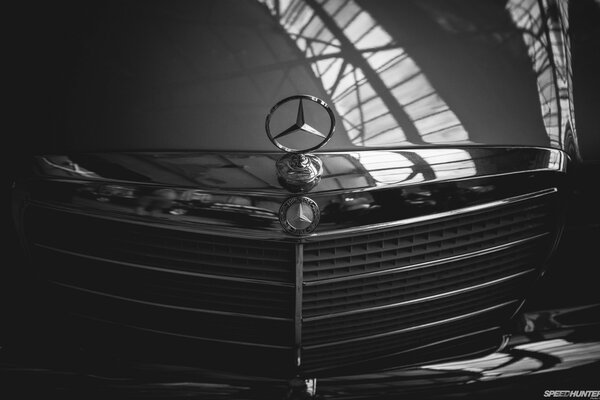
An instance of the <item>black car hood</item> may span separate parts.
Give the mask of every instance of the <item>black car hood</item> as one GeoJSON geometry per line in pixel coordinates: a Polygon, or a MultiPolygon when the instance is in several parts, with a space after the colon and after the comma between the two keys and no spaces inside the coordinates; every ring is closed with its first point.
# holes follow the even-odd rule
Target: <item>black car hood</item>
{"type": "MultiPolygon", "coordinates": [[[[272,106],[283,98],[303,93],[321,98],[331,106],[337,119],[336,134],[323,150],[328,151],[478,144],[532,146],[562,148],[568,105],[559,103],[559,91],[568,75],[568,54],[552,51],[562,45],[560,31],[548,36],[544,22],[551,24],[559,11],[539,10],[537,2],[521,2],[371,1],[327,2],[310,0],[293,2],[249,1],[216,1],[164,3],[154,2],[105,2],[89,5],[89,23],[82,29],[72,64],[65,69],[69,80],[66,99],[67,126],[61,134],[67,151],[149,150],[274,151],[265,133],[265,118],[272,106]]],[[[325,130],[324,122],[313,117],[309,106],[306,112],[318,129],[325,130]]]]}

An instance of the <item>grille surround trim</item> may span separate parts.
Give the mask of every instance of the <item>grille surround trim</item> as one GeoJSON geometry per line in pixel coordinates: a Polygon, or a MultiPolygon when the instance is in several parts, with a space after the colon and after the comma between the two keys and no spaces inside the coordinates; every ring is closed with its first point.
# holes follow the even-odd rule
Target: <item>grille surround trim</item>
{"type": "Polygon", "coordinates": [[[302,237],[305,241],[319,240],[324,238],[328,239],[335,239],[335,236],[346,236],[361,233],[367,233],[371,231],[377,231],[425,222],[480,211],[486,210],[537,198],[553,194],[558,192],[557,187],[553,187],[534,192],[495,201],[457,209],[444,212],[431,214],[389,222],[367,225],[345,229],[341,229],[324,232],[313,233],[302,237]]]}

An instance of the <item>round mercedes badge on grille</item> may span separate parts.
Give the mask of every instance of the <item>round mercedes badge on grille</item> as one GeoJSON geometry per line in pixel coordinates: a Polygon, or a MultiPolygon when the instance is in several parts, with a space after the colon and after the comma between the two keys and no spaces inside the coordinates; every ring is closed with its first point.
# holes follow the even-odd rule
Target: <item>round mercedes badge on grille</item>
{"type": "Polygon", "coordinates": [[[291,234],[300,235],[310,233],[315,229],[319,221],[320,215],[320,211],[318,205],[310,198],[302,196],[288,198],[281,206],[279,210],[279,219],[281,224],[285,231],[291,234]]]}

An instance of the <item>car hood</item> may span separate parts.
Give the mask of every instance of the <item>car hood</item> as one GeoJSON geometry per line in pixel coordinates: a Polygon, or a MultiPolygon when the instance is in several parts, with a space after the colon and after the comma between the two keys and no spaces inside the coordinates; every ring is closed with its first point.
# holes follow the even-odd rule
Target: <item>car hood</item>
{"type": "MultiPolygon", "coordinates": [[[[65,155],[48,155],[35,157],[15,187],[17,196],[39,205],[62,207],[141,221],[185,225],[197,230],[199,226],[209,227],[211,233],[241,234],[281,239],[288,237],[281,229],[278,217],[283,201],[299,194],[282,185],[275,168],[282,153],[162,152],[108,152],[65,155]]],[[[412,218],[425,218],[471,207],[497,205],[498,201],[514,201],[526,194],[536,197],[553,195],[559,187],[562,191],[567,162],[564,152],[554,149],[523,147],[477,147],[445,149],[379,150],[319,153],[323,174],[315,187],[304,193],[312,198],[321,209],[321,219],[313,235],[340,234],[349,229],[371,229],[378,224],[394,223],[412,218]]]]}
{"type": "MultiPolygon", "coordinates": [[[[417,146],[508,145],[562,148],[569,112],[568,102],[561,102],[568,94],[568,54],[558,50],[564,44],[560,29],[551,34],[547,31],[566,10],[542,10],[536,1],[460,2],[430,1],[372,1],[324,2],[313,0],[280,2],[264,1],[182,2],[168,5],[156,2],[106,2],[90,5],[92,22],[84,28],[70,75],[64,145],[69,151],[146,150],[271,151],[276,150],[265,134],[265,118],[273,106],[284,98],[302,93],[321,98],[331,106],[337,121],[335,135],[322,151],[362,150],[372,148],[409,148],[417,146]]],[[[326,130],[319,118],[307,107],[306,116],[318,130],[326,130]]]]}

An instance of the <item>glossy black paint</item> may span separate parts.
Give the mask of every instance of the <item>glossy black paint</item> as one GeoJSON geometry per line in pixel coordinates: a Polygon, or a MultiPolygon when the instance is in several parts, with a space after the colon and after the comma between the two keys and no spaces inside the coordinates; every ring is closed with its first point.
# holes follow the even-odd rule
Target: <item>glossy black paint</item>
{"type": "MultiPolygon", "coordinates": [[[[229,153],[97,153],[66,156],[40,156],[35,159],[32,174],[21,182],[15,193],[27,194],[29,202],[50,206],[65,207],[76,210],[129,217],[148,222],[179,224],[202,230],[210,229],[211,233],[231,235],[239,228],[241,234],[266,235],[276,239],[290,237],[282,232],[277,216],[281,203],[292,194],[278,182],[276,165],[279,154],[229,153]]],[[[321,210],[321,221],[314,235],[354,228],[362,228],[461,209],[563,185],[567,159],[561,151],[532,148],[497,148],[471,147],[467,148],[333,153],[320,154],[324,172],[320,183],[307,194],[318,203],[321,210]]]]}
{"type": "MultiPolygon", "coordinates": [[[[48,29],[31,30],[28,46],[45,61],[30,76],[26,92],[35,93],[34,100],[25,103],[31,117],[22,118],[24,139],[23,145],[36,147],[40,153],[62,153],[66,151],[145,150],[233,150],[268,151],[275,149],[264,134],[264,119],[271,107],[285,97],[304,93],[322,98],[333,107],[338,121],[337,133],[323,151],[423,146],[490,145],[518,145],[566,148],[567,136],[574,134],[572,119],[569,52],[565,34],[568,24],[565,3],[449,1],[352,1],[346,4],[308,1],[286,10],[284,1],[202,1],[198,2],[94,2],[72,5],[57,5],[55,10],[43,10],[55,20],[48,29]],[[533,19],[522,18],[521,13],[532,13],[533,19]]],[[[307,106],[307,115],[317,127],[329,124],[307,106]]],[[[295,121],[295,109],[283,110],[295,121]]],[[[33,20],[43,28],[48,22],[33,20]]]]}

